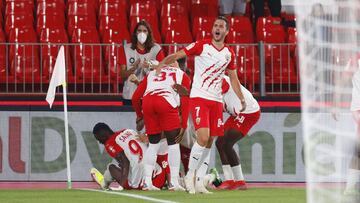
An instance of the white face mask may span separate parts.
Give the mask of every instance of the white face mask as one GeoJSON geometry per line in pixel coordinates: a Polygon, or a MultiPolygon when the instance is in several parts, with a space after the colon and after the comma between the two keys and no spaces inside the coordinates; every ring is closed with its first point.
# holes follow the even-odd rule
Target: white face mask
{"type": "Polygon", "coordinates": [[[147,38],[147,34],[143,32],[139,32],[141,33],[138,33],[137,37],[138,41],[142,44],[144,44],[147,38]]]}

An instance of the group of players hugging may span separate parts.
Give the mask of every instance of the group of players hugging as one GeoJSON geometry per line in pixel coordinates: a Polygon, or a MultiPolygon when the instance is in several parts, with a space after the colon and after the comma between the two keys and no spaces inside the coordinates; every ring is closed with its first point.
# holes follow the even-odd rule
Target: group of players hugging
{"type": "Polygon", "coordinates": [[[191,194],[200,193],[212,193],[207,189],[243,190],[247,188],[239,161],[239,157],[233,148],[234,144],[244,137],[260,118],[260,107],[250,92],[240,84],[234,63],[234,51],[223,42],[229,30],[229,24],[226,18],[220,16],[215,20],[212,30],[212,38],[194,42],[183,49],[166,57],[160,62],[152,64],[151,69],[138,86],[132,97],[132,104],[137,116],[136,122],[137,130],[125,129],[115,132],[106,123],[97,123],[93,129],[94,136],[103,145],[110,156],[114,158],[112,163],[108,164],[105,173],[100,173],[96,168],[91,169],[91,175],[102,189],[117,190],[129,189],[152,190],[158,190],[166,188],[172,191],[186,191],[191,194]],[[217,172],[214,168],[207,174],[210,157],[210,150],[214,140],[221,160],[224,177],[221,182],[217,172]],[[195,66],[192,80],[178,67],[183,58],[195,55],[195,66]],[[229,118],[223,124],[223,110],[229,114],[229,118]],[[185,176],[180,175],[180,165],[182,161],[185,176]],[[110,187],[111,182],[117,182],[119,187],[110,187]],[[145,134],[140,132],[145,126],[145,134]]]}

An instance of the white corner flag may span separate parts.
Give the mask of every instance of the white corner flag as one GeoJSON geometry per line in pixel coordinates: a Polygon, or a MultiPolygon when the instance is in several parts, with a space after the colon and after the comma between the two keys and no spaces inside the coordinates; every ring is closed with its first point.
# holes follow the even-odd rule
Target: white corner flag
{"type": "Polygon", "coordinates": [[[71,189],[71,180],[70,159],[69,138],[68,122],[67,107],[66,78],[65,61],[64,46],[61,46],[56,60],[52,75],[48,89],[47,95],[46,96],[46,100],[49,104],[51,108],[55,98],[56,88],[58,86],[62,85],[63,89],[63,96],[64,114],[65,136],[66,156],[67,174],[67,178],[68,188],[71,189]]]}
{"type": "Polygon", "coordinates": [[[61,46],[56,60],[52,75],[47,93],[46,97],[46,101],[49,103],[50,107],[51,108],[55,98],[56,87],[62,85],[64,89],[65,85],[66,87],[65,68],[65,63],[64,46],[61,46]]]}

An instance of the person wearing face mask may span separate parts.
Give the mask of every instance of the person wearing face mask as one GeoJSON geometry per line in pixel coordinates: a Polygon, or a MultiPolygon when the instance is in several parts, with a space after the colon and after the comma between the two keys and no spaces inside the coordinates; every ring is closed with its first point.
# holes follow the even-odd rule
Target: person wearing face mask
{"type": "Polygon", "coordinates": [[[141,20],[135,27],[131,37],[131,43],[124,45],[123,49],[120,49],[119,63],[121,72],[121,76],[124,82],[122,95],[123,99],[123,103],[126,105],[131,105],[131,98],[137,87],[137,85],[128,78],[135,75],[140,82],[149,71],[150,64],[149,61],[154,60],[161,61],[165,56],[163,51],[160,45],[154,42],[152,34],[152,30],[148,22],[141,20]]]}

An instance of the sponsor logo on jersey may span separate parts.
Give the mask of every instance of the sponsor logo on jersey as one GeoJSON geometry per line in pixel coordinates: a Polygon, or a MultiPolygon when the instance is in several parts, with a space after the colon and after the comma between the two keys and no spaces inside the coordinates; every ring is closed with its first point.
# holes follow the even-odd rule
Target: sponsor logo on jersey
{"type": "Polygon", "coordinates": [[[133,57],[132,56],[129,60],[129,61],[132,65],[135,61],[135,58],[133,57]]]}

